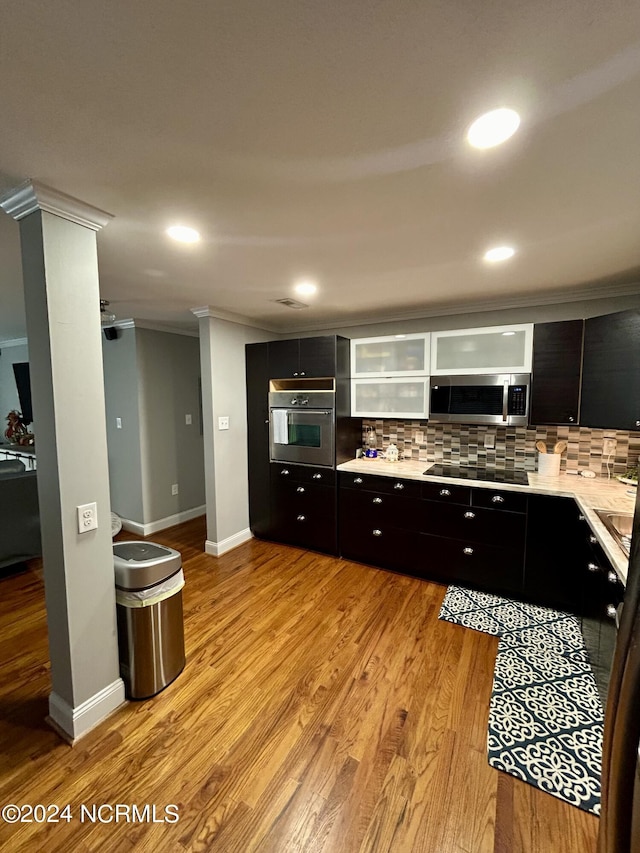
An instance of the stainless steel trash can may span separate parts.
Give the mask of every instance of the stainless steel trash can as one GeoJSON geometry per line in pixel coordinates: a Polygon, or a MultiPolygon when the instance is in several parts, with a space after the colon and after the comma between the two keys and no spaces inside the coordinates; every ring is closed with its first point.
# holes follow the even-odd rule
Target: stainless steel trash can
{"type": "Polygon", "coordinates": [[[182,590],[184,583],[180,553],[174,549],[144,541],[117,542],[113,547],[116,590],[116,599],[120,670],[130,699],[144,699],[156,695],[170,683],[183,671],[185,660],[182,590]]]}

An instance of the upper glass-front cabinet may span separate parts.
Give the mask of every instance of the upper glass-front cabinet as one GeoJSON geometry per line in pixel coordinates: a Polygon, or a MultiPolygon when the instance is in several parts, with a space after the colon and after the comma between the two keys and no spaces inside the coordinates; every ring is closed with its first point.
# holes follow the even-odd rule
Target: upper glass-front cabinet
{"type": "Polygon", "coordinates": [[[401,335],[356,339],[351,339],[351,378],[364,377],[368,378],[387,377],[422,376],[429,375],[430,333],[401,335]]]}
{"type": "Polygon", "coordinates": [[[451,375],[480,374],[500,372],[509,373],[530,373],[532,368],[533,324],[507,325],[472,329],[431,332],[431,375],[451,375]]]}

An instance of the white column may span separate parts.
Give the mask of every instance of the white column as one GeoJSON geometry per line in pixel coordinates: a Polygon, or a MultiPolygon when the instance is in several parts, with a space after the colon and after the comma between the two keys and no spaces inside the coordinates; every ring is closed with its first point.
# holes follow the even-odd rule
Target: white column
{"type": "Polygon", "coordinates": [[[43,185],[30,181],[0,199],[0,206],[19,222],[36,439],[37,467],[52,686],[49,703],[50,720],[71,740],[86,732],[124,701],[124,685],[119,676],[103,380],[96,233],[111,219],[110,215],[43,185]],[[98,529],[79,534],[76,507],[96,502],[98,529]]]}

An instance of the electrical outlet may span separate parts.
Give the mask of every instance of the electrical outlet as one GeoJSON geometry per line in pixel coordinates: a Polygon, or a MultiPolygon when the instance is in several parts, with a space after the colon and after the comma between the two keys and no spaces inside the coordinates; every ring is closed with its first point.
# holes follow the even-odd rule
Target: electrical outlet
{"type": "Polygon", "coordinates": [[[484,447],[488,449],[495,449],[495,434],[491,433],[486,433],[484,437],[484,447]]]}
{"type": "Polygon", "coordinates": [[[414,434],[414,442],[417,444],[424,444],[424,433],[421,431],[416,431],[414,434]]]}
{"type": "Polygon", "coordinates": [[[603,438],[603,455],[607,456],[614,455],[616,450],[617,442],[616,438],[603,438]]]}
{"type": "Polygon", "coordinates": [[[116,417],[116,428],[118,429],[122,429],[122,420],[120,417],[116,417]]]}
{"type": "Polygon", "coordinates": [[[172,496],[176,496],[179,492],[179,488],[178,484],[173,484],[171,487],[171,492],[172,496]]]}
{"type": "Polygon", "coordinates": [[[218,418],[218,426],[219,430],[228,430],[229,428],[229,418],[228,416],[224,417],[224,416],[218,418]]]}
{"type": "Polygon", "coordinates": [[[98,528],[97,518],[97,505],[95,502],[84,505],[77,506],[77,513],[78,533],[84,533],[98,528]]]}
{"type": "Polygon", "coordinates": [[[186,414],[185,417],[185,424],[188,425],[192,425],[192,415],[190,414],[186,414]]]}

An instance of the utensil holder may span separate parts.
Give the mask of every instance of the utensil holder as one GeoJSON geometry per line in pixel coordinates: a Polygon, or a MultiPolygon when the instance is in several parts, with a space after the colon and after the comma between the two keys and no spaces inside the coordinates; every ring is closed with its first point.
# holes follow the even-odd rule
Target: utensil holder
{"type": "Polygon", "coordinates": [[[557,453],[538,453],[538,473],[543,476],[558,476],[560,471],[560,466],[561,454],[557,453]]]}

